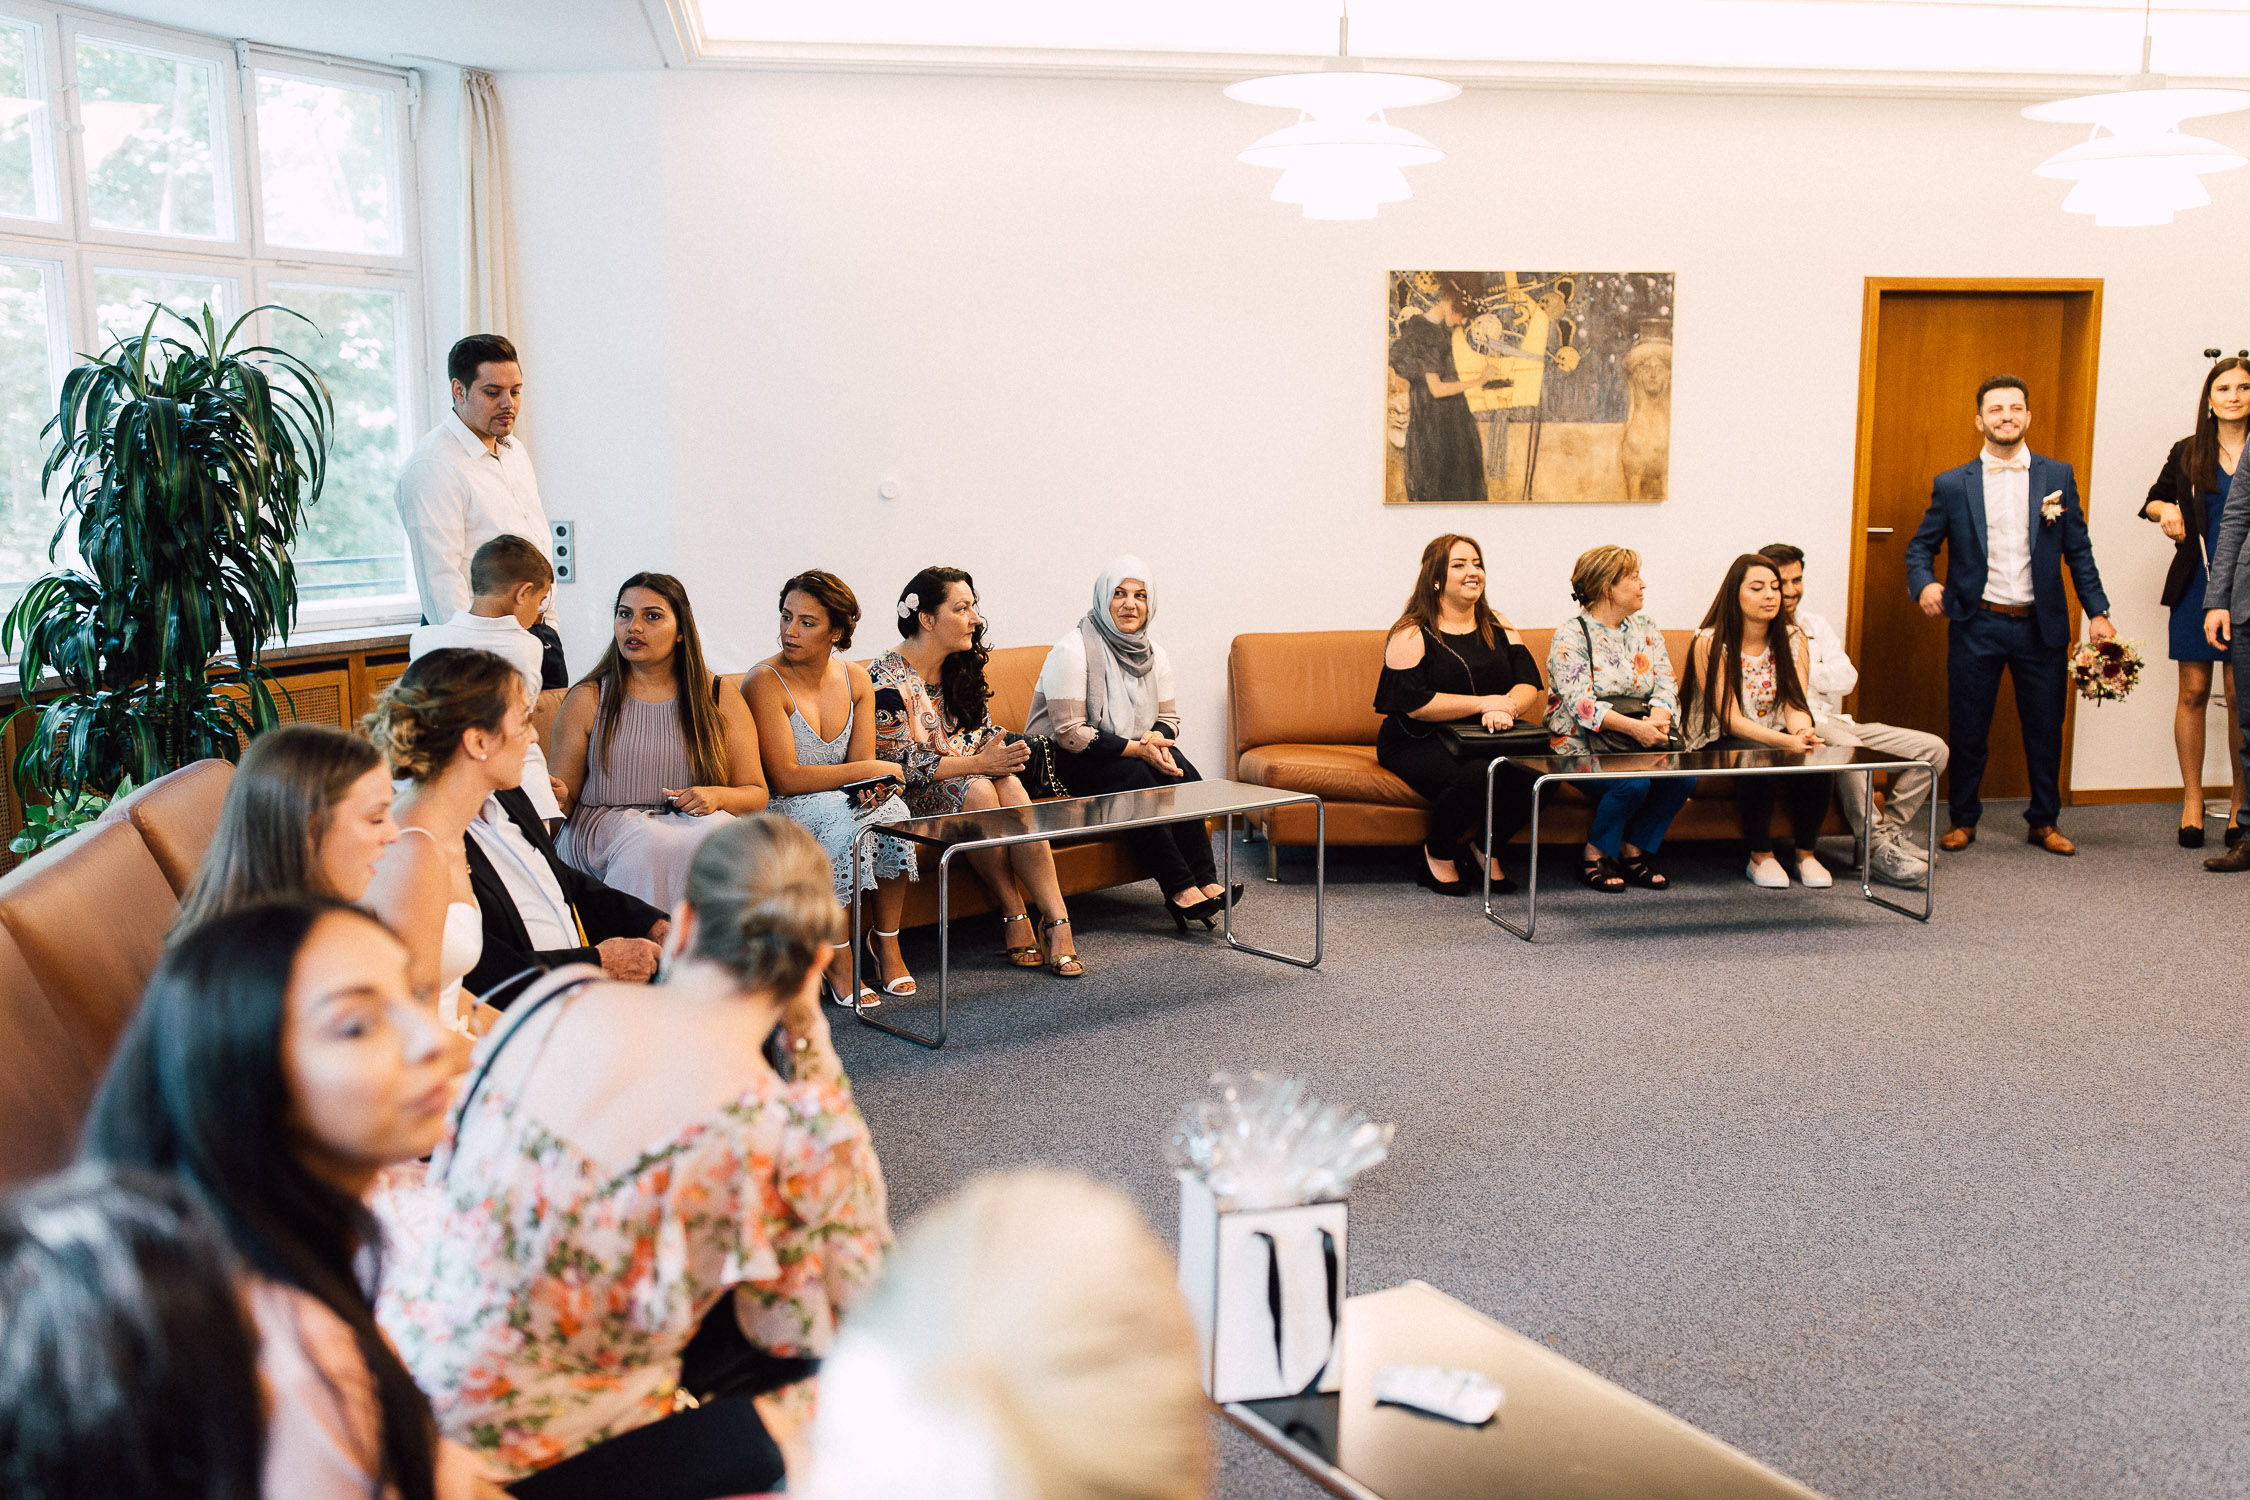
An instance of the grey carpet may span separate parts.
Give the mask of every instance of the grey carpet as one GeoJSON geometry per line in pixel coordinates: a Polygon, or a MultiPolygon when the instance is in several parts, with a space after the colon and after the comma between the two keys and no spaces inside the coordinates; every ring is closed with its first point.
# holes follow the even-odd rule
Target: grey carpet
{"type": "MultiPolygon", "coordinates": [[[[1161,1148],[1177,1110],[1218,1067],[1261,1066],[1306,1074],[1323,1096],[1397,1123],[1395,1151],[1353,1194],[1350,1288],[1364,1292],[1418,1276],[1834,1497],[2250,1495],[2250,1131],[2242,1110],[2250,1063],[2241,969],[2250,876],[2211,876],[2174,844],[2170,806],[2071,809],[2064,821],[2081,854],[2062,860],[2023,844],[2019,803],[1989,809],[1981,843],[1940,863],[1937,919],[1928,927],[1861,903],[1856,889],[1756,891],[1716,844],[1667,851],[1678,890],[1607,897],[1568,883],[1565,855],[1549,853],[1540,942],[1528,946],[1484,922],[1474,905],[1414,889],[1389,850],[1331,854],[1325,963],[1308,973],[1176,937],[1147,885],[1075,902],[1091,976],[1074,984],[1004,968],[992,920],[958,925],[952,1044],[933,1054],[842,1019],[835,1030],[890,1180],[898,1221],[979,1171],[1043,1161],[1118,1182],[1171,1240],[1178,1206],[1161,1148]]],[[[1251,879],[1241,931],[1274,947],[1310,944],[1310,857],[1289,854],[1283,887],[1251,879]]],[[[1229,1497],[1312,1496],[1310,1483],[1228,1428],[1218,1492],[1229,1497]]],[[[930,994],[933,941],[908,950],[930,994]]]]}

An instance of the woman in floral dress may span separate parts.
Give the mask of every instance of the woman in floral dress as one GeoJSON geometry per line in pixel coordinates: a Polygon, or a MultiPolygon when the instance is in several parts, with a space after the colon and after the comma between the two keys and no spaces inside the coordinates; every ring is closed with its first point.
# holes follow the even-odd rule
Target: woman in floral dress
{"type": "MultiPolygon", "coordinates": [[[[904,768],[907,804],[918,817],[1028,803],[1030,797],[1015,774],[1028,763],[1028,747],[993,721],[988,708],[991,691],[984,674],[988,653],[972,578],[959,569],[932,567],[920,570],[902,591],[897,609],[902,644],[869,667],[875,691],[877,757],[904,768]]],[[[1087,971],[1078,958],[1050,847],[1043,842],[972,852],[967,858],[993,893],[1003,914],[1008,959],[1018,967],[1047,967],[1059,977],[1075,979],[1087,971]],[[1026,913],[1018,879],[1042,914],[1036,931],[1026,913]]]]}
{"type": "MultiPolygon", "coordinates": [[[[1616,736],[1655,750],[1668,744],[1679,699],[1662,631],[1642,609],[1646,592],[1636,551],[1606,545],[1582,554],[1573,569],[1572,592],[1582,611],[1553,632],[1547,664],[1547,726],[1557,737],[1557,750],[1579,754],[1594,748],[1593,735],[1616,736]],[[1647,700],[1646,718],[1619,713],[1612,704],[1627,697],[1647,700]]],[[[1670,880],[1650,864],[1671,822],[1694,789],[1692,778],[1634,778],[1590,783],[1595,803],[1580,876],[1593,889],[1618,894],[1628,884],[1664,891],[1670,880]]]]}
{"type": "Polygon", "coordinates": [[[755,1367],[825,1353],[838,1313],[873,1280],[890,1239],[882,1177],[817,999],[828,948],[842,929],[827,855],[807,831],[783,816],[764,812],[718,827],[695,852],[667,940],[667,979],[656,987],[608,983],[589,970],[564,971],[514,1003],[429,1165],[435,1233],[402,1224],[379,1307],[383,1324],[434,1408],[441,1432],[473,1448],[489,1470],[527,1496],[614,1492],[648,1496],[766,1492],[783,1476],[754,1404],[755,1385],[714,1386],[682,1371],[689,1342],[731,1344],[755,1367]],[[795,1076],[778,1077],[760,1051],[778,1018],[795,1076]],[[672,1416],[684,1385],[701,1405],[672,1416]]]}

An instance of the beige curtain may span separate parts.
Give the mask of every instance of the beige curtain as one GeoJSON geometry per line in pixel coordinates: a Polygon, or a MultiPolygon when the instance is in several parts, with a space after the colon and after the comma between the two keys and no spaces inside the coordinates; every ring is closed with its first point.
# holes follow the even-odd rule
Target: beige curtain
{"type": "Polygon", "coordinates": [[[464,71],[466,151],[466,260],[464,326],[467,331],[497,333],[514,339],[520,333],[515,253],[502,106],[492,73],[472,69],[464,71]]]}

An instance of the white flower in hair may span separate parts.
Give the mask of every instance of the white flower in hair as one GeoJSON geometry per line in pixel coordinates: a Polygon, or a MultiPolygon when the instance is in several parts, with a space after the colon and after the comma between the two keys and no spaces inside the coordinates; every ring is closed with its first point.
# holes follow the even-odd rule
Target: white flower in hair
{"type": "Polygon", "coordinates": [[[900,619],[907,619],[918,611],[919,601],[917,594],[910,592],[901,599],[898,604],[897,612],[900,619]]]}

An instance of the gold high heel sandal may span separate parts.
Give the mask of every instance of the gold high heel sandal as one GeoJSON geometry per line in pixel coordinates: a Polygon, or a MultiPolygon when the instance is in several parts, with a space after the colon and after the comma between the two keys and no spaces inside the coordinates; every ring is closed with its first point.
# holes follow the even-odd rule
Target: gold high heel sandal
{"type": "Polygon", "coordinates": [[[1044,964],[1055,976],[1070,979],[1083,977],[1087,970],[1076,954],[1053,954],[1048,934],[1054,929],[1071,926],[1069,918],[1058,918],[1045,921],[1040,924],[1041,953],[1044,964]]]}
{"type": "MultiPolygon", "coordinates": [[[[1045,962],[1045,953],[1035,927],[1033,943],[1027,946],[1006,946],[1005,955],[1010,964],[1019,968],[1041,967],[1045,962]]],[[[1003,914],[1004,933],[1009,926],[1018,922],[1031,926],[1031,919],[1026,911],[1013,914],[1003,914]]]]}
{"type": "Polygon", "coordinates": [[[887,981],[881,981],[882,962],[874,947],[874,938],[889,938],[895,940],[899,937],[899,930],[886,931],[869,929],[865,941],[868,954],[875,965],[877,980],[884,994],[895,997],[908,997],[917,993],[917,984],[914,978],[909,974],[887,981]]]}

